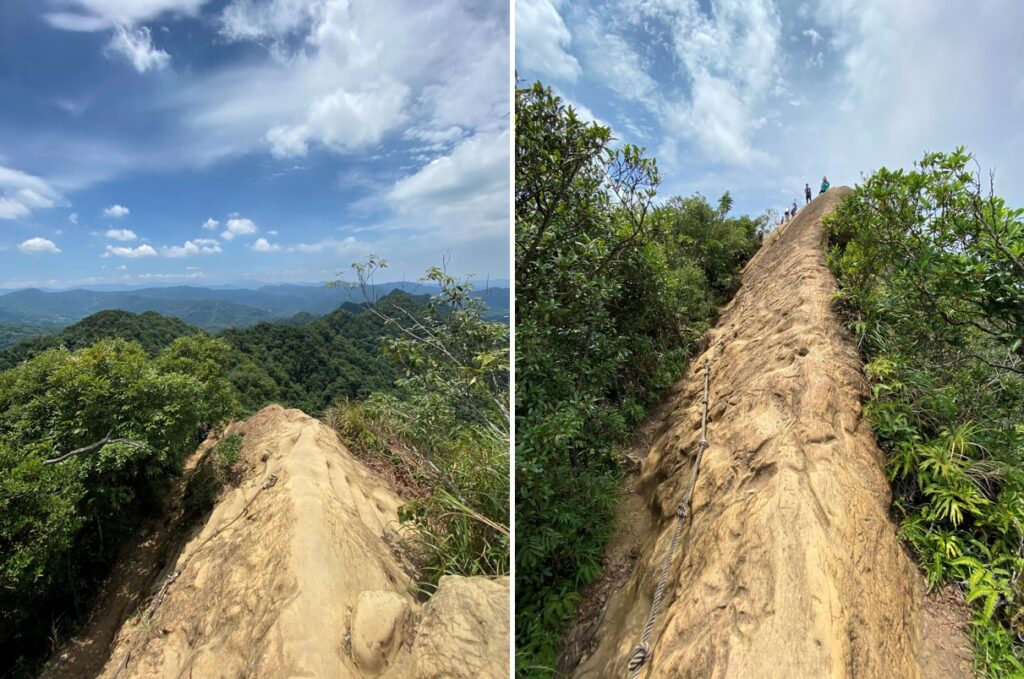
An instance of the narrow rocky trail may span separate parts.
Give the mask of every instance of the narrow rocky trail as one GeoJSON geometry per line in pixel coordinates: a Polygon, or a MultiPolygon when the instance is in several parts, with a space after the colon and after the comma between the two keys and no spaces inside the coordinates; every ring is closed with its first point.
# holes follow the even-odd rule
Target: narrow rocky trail
{"type": "Polygon", "coordinates": [[[244,422],[233,425],[228,431],[242,434],[242,482],[219,499],[211,514],[183,539],[144,593],[143,600],[103,650],[105,661],[94,674],[75,674],[71,665],[56,661],[49,676],[126,678],[231,677],[414,678],[500,678],[509,676],[509,579],[442,577],[438,591],[424,603],[415,595],[415,583],[395,546],[399,506],[404,502],[385,482],[348,451],[329,427],[297,410],[269,406],[244,422]]]}
{"type": "MultiPolygon", "coordinates": [[[[670,568],[665,595],[651,638],[651,652],[640,677],[892,678],[969,676],[970,660],[962,630],[940,628],[915,567],[899,543],[889,514],[890,490],[883,473],[884,460],[860,406],[866,387],[857,350],[829,307],[835,284],[823,261],[821,220],[850,190],[838,187],[819,197],[769,237],[744,270],[741,289],[723,312],[706,346],[657,413],[639,475],[627,485],[624,506],[629,515],[616,532],[632,534],[635,565],[600,595],[603,610],[587,614],[601,621],[577,644],[583,657],[571,675],[581,678],[626,677],[629,658],[640,639],[700,439],[705,358],[710,361],[709,447],[704,455],[693,496],[691,515],[670,568]]],[[[629,551],[620,538],[612,543],[619,554],[629,551]]]]}

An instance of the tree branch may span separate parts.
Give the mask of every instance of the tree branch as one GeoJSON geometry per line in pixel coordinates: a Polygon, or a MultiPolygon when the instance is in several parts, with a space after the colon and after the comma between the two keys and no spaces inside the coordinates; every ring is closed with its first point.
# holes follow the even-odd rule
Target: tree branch
{"type": "Polygon", "coordinates": [[[45,460],[44,464],[49,465],[58,463],[70,458],[81,453],[88,452],[112,443],[123,443],[140,448],[146,448],[148,445],[126,438],[110,438],[112,430],[102,439],[94,443],[71,451],[55,458],[45,460]]]}

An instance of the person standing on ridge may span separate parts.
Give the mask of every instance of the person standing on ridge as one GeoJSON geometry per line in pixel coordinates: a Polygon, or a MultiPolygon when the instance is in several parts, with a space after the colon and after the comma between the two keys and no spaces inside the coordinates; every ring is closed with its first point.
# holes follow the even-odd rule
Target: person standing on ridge
{"type": "Polygon", "coordinates": [[[806,203],[809,204],[812,199],[812,191],[809,186],[809,183],[805,183],[805,195],[806,203]]]}
{"type": "Polygon", "coordinates": [[[827,177],[823,177],[819,195],[825,193],[828,189],[830,185],[827,179],[827,177]]]}
{"type": "Polygon", "coordinates": [[[797,201],[794,197],[790,210],[791,213],[794,218],[797,212],[797,201]]]}

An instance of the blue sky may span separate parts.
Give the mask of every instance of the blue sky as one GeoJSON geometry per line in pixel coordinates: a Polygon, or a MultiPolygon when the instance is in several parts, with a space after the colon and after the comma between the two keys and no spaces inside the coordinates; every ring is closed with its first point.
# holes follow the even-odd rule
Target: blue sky
{"type": "Polygon", "coordinates": [[[181,283],[201,285],[261,281],[322,281],[373,252],[392,263],[386,278],[415,278],[447,257],[451,272],[508,279],[509,151],[509,7],[502,0],[24,0],[6,0],[0,4],[0,287],[181,283]]]}
{"type": "Polygon", "coordinates": [[[663,180],[661,196],[699,192],[714,199],[729,189],[740,212],[758,214],[770,207],[780,211],[810,183],[816,195],[823,174],[835,185],[856,183],[862,175],[880,167],[908,167],[927,151],[949,150],[966,144],[985,174],[994,168],[997,192],[1015,206],[1024,206],[1024,49],[1024,1],[913,0],[619,0],[615,1],[519,0],[516,4],[516,69],[520,78],[548,83],[584,116],[610,126],[618,139],[643,146],[658,160],[663,180]]]}

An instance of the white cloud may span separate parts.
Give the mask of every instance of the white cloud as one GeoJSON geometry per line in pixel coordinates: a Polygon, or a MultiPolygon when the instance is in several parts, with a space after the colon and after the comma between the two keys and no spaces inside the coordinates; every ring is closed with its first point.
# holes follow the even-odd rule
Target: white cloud
{"type": "Polygon", "coordinates": [[[79,217],[78,213],[71,213],[68,217],[69,222],[77,225],[79,217]]]}
{"type": "Polygon", "coordinates": [[[338,255],[346,255],[356,253],[365,254],[369,254],[371,248],[365,243],[351,236],[340,240],[334,239],[327,239],[312,243],[300,243],[288,247],[286,251],[308,254],[321,253],[319,252],[330,251],[338,255]]]}
{"type": "Polygon", "coordinates": [[[821,39],[821,36],[815,29],[811,28],[803,31],[802,34],[810,39],[812,46],[816,46],[821,39]]]}
{"type": "Polygon", "coordinates": [[[277,244],[272,244],[262,237],[257,239],[249,246],[252,251],[259,252],[273,252],[281,250],[281,246],[277,244]]]}
{"type": "Polygon", "coordinates": [[[258,228],[249,218],[234,217],[236,218],[229,219],[226,225],[226,230],[221,233],[221,238],[228,241],[232,240],[237,236],[254,234],[258,232],[258,228]]]}
{"type": "Polygon", "coordinates": [[[126,265],[122,264],[117,266],[116,269],[120,271],[124,271],[127,270],[128,267],[126,265]]]}
{"type": "Polygon", "coordinates": [[[581,72],[580,64],[569,52],[572,37],[559,12],[562,0],[518,0],[515,4],[517,68],[535,71],[557,79],[574,82],[581,72]]]}
{"type": "Polygon", "coordinates": [[[103,214],[108,217],[119,218],[128,215],[131,211],[126,207],[116,204],[115,204],[103,210],[103,214]]]}
{"type": "Polygon", "coordinates": [[[386,77],[375,82],[369,82],[351,91],[340,88],[321,97],[312,103],[305,121],[297,125],[281,125],[270,129],[266,135],[274,157],[304,156],[312,140],[336,151],[348,151],[379,142],[385,132],[404,120],[403,110],[410,88],[399,82],[386,77]]]}
{"type": "Polygon", "coordinates": [[[272,236],[277,236],[279,231],[271,229],[273,230],[268,230],[267,233],[272,236]]]}
{"type": "Polygon", "coordinates": [[[175,258],[201,254],[215,254],[223,252],[220,244],[214,239],[201,238],[186,241],[182,246],[174,246],[164,247],[161,249],[163,256],[175,258]]]}
{"type": "Polygon", "coordinates": [[[219,18],[221,34],[230,40],[257,40],[267,38],[279,38],[298,31],[310,23],[323,6],[324,2],[313,0],[273,0],[258,2],[251,0],[233,0],[224,9],[219,18]]]}
{"type": "Polygon", "coordinates": [[[36,209],[52,207],[62,200],[60,194],[48,184],[45,180],[18,170],[0,165],[0,219],[21,219],[27,217],[36,209]]]}
{"type": "Polygon", "coordinates": [[[134,248],[118,246],[107,245],[104,253],[102,257],[116,256],[130,258],[135,258],[153,256],[157,256],[157,252],[151,245],[144,244],[134,248]]]}
{"type": "Polygon", "coordinates": [[[316,146],[342,155],[377,145],[413,129],[423,137],[449,134],[454,126],[467,131],[508,126],[508,10],[495,5],[469,6],[460,0],[382,0],[376,1],[316,0],[308,5],[316,10],[289,13],[295,2],[274,0],[265,3],[231,2],[222,15],[221,32],[231,40],[253,40],[268,46],[271,57],[262,63],[251,60],[192,79],[170,93],[166,104],[179,111],[189,146],[205,160],[249,152],[259,147],[281,157],[302,156],[316,146]],[[433,36],[426,40],[408,40],[408,35],[433,36]]]}
{"type": "Polygon", "coordinates": [[[23,253],[28,254],[59,254],[61,251],[53,241],[39,237],[35,237],[24,241],[18,245],[18,249],[23,253]]]}
{"type": "Polygon", "coordinates": [[[112,54],[125,58],[140,73],[144,73],[150,70],[160,70],[167,67],[170,62],[170,55],[161,49],[154,46],[149,28],[144,26],[133,28],[118,24],[106,49],[108,55],[112,54]]]}
{"type": "Polygon", "coordinates": [[[129,25],[149,21],[165,14],[176,16],[194,16],[208,0],[55,0],[52,4],[64,7],[65,11],[47,13],[43,16],[51,26],[64,30],[77,31],[96,31],[120,25],[129,25]]]}
{"type": "Polygon", "coordinates": [[[505,130],[497,133],[478,134],[459,143],[449,154],[436,158],[413,174],[397,181],[386,195],[386,199],[394,206],[399,215],[418,222],[449,237],[466,238],[508,232],[509,132],[505,130]]]}
{"type": "Polygon", "coordinates": [[[110,229],[105,232],[106,237],[114,240],[123,241],[129,241],[137,239],[137,235],[130,229],[110,229]]]}
{"type": "Polygon", "coordinates": [[[206,230],[215,230],[219,226],[220,222],[212,218],[208,218],[202,225],[202,228],[206,230]]]}
{"type": "Polygon", "coordinates": [[[139,280],[184,280],[201,279],[206,277],[204,273],[200,271],[192,271],[187,273],[143,273],[134,277],[139,280]]]}

